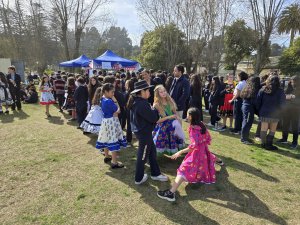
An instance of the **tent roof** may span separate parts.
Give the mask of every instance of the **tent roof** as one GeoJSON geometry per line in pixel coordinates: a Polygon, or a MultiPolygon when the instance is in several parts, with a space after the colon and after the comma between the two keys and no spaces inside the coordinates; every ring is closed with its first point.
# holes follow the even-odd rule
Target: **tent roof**
{"type": "Polygon", "coordinates": [[[61,67],[88,67],[90,63],[91,60],[86,56],[85,55],[81,55],[81,56],[75,59],[69,61],[63,62],[58,65],[61,67]]]}
{"type": "Polygon", "coordinates": [[[102,64],[100,63],[105,62],[117,63],[121,64],[123,67],[136,65],[138,62],[131,60],[123,58],[119,56],[110,50],[108,50],[100,56],[94,59],[93,61],[98,64],[102,64]]]}

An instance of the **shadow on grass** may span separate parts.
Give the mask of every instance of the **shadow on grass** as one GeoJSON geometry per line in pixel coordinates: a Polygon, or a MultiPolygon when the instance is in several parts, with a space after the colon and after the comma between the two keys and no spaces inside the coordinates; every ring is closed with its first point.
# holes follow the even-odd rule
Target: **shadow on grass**
{"type": "Polygon", "coordinates": [[[47,118],[49,122],[50,123],[51,123],[59,125],[63,125],[64,124],[64,120],[60,117],[56,116],[50,116],[52,117],[47,118]]]}
{"type": "Polygon", "coordinates": [[[215,204],[222,207],[238,212],[245,213],[253,217],[264,219],[276,224],[286,225],[287,223],[283,218],[271,212],[267,205],[263,202],[254,194],[248,190],[242,190],[237,187],[232,183],[228,179],[229,175],[225,167],[222,168],[217,175],[218,179],[217,185],[207,186],[200,184],[191,184],[187,185],[186,190],[189,200],[200,200],[215,204]],[[214,188],[217,191],[213,191],[214,188]],[[201,192],[201,194],[198,193],[201,192]]]}
{"type": "Polygon", "coordinates": [[[170,203],[160,199],[156,196],[157,186],[162,186],[169,187],[171,183],[167,182],[162,183],[148,180],[147,182],[141,185],[134,185],[134,176],[128,178],[128,170],[133,170],[131,165],[130,169],[128,168],[121,171],[121,170],[116,171],[112,170],[106,173],[109,176],[122,182],[132,189],[141,194],[141,200],[146,204],[153,208],[157,212],[165,216],[166,218],[174,223],[179,224],[185,225],[187,224],[192,225],[197,224],[214,225],[218,225],[219,223],[205,216],[191,206],[185,197],[176,196],[180,198],[178,198],[175,203],[170,203]]]}
{"type": "Polygon", "coordinates": [[[265,173],[261,170],[247,164],[233,159],[230,157],[221,156],[217,155],[219,157],[224,161],[227,167],[229,167],[233,168],[237,170],[243,171],[245,172],[261,178],[268,181],[273,182],[280,182],[278,179],[265,173]]]}
{"type": "Polygon", "coordinates": [[[17,118],[21,120],[24,120],[28,118],[30,116],[22,110],[18,111],[16,110],[14,111],[10,111],[10,114],[7,115],[5,114],[0,115],[0,121],[3,123],[8,123],[13,122],[15,118],[17,118]]]}

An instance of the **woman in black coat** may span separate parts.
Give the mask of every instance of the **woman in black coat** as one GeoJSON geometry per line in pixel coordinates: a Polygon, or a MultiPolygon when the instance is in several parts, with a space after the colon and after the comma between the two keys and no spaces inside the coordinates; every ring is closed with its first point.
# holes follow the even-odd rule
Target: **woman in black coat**
{"type": "Polygon", "coordinates": [[[194,74],[194,75],[191,76],[190,83],[191,87],[190,92],[189,107],[195,107],[199,110],[201,114],[200,117],[201,121],[203,121],[202,102],[202,86],[201,81],[199,75],[194,74]]]}
{"type": "Polygon", "coordinates": [[[218,76],[214,76],[212,79],[212,83],[210,91],[209,104],[209,112],[211,116],[211,122],[207,125],[212,126],[216,126],[216,124],[220,119],[220,118],[217,111],[219,106],[222,99],[221,93],[222,89],[222,87],[218,76]]]}

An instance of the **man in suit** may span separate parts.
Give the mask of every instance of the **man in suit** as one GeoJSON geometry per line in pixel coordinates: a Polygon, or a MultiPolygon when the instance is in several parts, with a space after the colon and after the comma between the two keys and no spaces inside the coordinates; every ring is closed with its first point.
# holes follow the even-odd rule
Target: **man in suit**
{"type": "Polygon", "coordinates": [[[16,107],[16,105],[18,110],[21,110],[22,107],[21,106],[20,94],[21,84],[21,79],[20,75],[16,74],[16,70],[15,66],[11,65],[13,66],[8,67],[8,72],[7,79],[9,87],[9,90],[11,94],[12,98],[14,102],[12,105],[12,110],[15,110],[16,107]]]}
{"type": "Polygon", "coordinates": [[[186,106],[186,102],[190,95],[190,86],[189,82],[183,75],[184,71],[184,67],[182,65],[178,65],[174,67],[174,73],[173,71],[174,77],[174,79],[171,86],[170,91],[170,95],[173,99],[175,102],[177,106],[177,111],[178,115],[182,120],[183,116],[183,111],[185,110],[186,106]]]}

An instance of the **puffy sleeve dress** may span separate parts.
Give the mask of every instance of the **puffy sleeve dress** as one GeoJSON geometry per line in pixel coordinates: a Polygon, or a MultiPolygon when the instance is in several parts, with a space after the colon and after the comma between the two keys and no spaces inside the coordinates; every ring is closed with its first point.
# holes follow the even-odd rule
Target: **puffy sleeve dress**
{"type": "Polygon", "coordinates": [[[207,130],[206,134],[201,134],[201,130],[200,126],[190,126],[189,129],[190,144],[188,148],[191,150],[185,157],[182,163],[177,171],[177,176],[182,176],[187,182],[192,183],[204,183],[208,184],[215,183],[216,179],[215,170],[215,166],[216,156],[209,151],[208,146],[211,141],[211,137],[207,130]]]}

